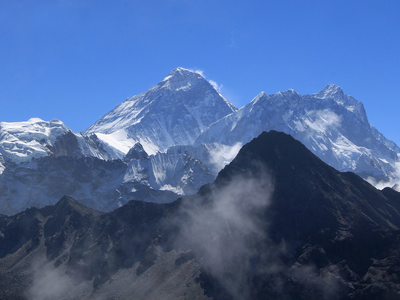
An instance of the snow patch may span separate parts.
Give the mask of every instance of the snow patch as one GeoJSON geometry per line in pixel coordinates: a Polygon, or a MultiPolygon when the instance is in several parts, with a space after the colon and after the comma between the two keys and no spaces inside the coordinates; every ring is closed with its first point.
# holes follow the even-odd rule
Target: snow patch
{"type": "Polygon", "coordinates": [[[46,156],[50,153],[49,146],[53,146],[57,138],[71,130],[60,121],[56,119],[49,121],[44,121],[39,118],[32,118],[27,121],[21,122],[0,122],[0,152],[5,158],[18,163],[28,161],[34,158],[46,156]]]}
{"type": "Polygon", "coordinates": [[[111,147],[117,150],[124,155],[138,142],[130,138],[128,138],[126,131],[122,129],[109,134],[97,133],[96,132],[96,136],[104,143],[110,147],[111,147]]]}

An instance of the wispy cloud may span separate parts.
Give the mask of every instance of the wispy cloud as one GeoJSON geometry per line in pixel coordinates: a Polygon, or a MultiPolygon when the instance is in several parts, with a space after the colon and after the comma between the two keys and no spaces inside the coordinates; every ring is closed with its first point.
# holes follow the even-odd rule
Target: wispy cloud
{"type": "Polygon", "coordinates": [[[394,176],[392,179],[388,180],[378,180],[374,177],[371,176],[366,179],[370,184],[374,186],[378,189],[383,189],[387,187],[391,187],[390,188],[394,187],[395,190],[400,191],[400,161],[398,161],[394,163],[394,172],[394,176]]]}
{"type": "Polygon", "coordinates": [[[223,86],[222,84],[218,84],[216,81],[209,79],[205,76],[204,71],[200,69],[189,69],[189,70],[198,74],[207,80],[220,94],[223,86]]]}
{"type": "Polygon", "coordinates": [[[213,166],[213,170],[216,174],[234,159],[242,147],[243,144],[241,142],[237,142],[237,143],[231,146],[227,145],[219,144],[221,145],[215,145],[215,148],[209,149],[210,153],[210,159],[209,163],[213,166]]]}
{"type": "Polygon", "coordinates": [[[212,80],[209,80],[209,83],[219,92],[223,91],[222,90],[223,85],[222,84],[220,85],[216,84],[218,83],[212,80]]]}
{"type": "Polygon", "coordinates": [[[39,263],[37,266],[33,266],[33,280],[32,285],[29,291],[29,296],[33,299],[59,299],[68,294],[69,291],[74,288],[73,282],[62,270],[54,268],[50,264],[43,266],[39,266],[39,263]]]}
{"type": "Polygon", "coordinates": [[[312,129],[316,131],[324,132],[329,129],[333,127],[339,127],[342,121],[341,117],[332,111],[328,109],[323,109],[325,110],[315,110],[308,112],[308,115],[310,119],[306,120],[307,125],[312,129]]]}
{"type": "Polygon", "coordinates": [[[199,69],[188,69],[191,71],[196,73],[200,75],[204,78],[205,78],[204,71],[199,69]]]}
{"type": "Polygon", "coordinates": [[[251,258],[256,250],[255,244],[264,240],[264,220],[260,214],[270,203],[270,199],[273,189],[272,179],[265,173],[254,175],[249,173],[245,176],[238,176],[234,178],[225,186],[215,191],[210,202],[205,203],[202,199],[185,203],[181,209],[181,215],[186,216],[176,219],[181,229],[181,235],[177,243],[182,246],[189,246],[198,258],[202,259],[207,270],[237,299],[249,299],[249,287],[247,283],[247,277],[251,270],[251,258]]]}

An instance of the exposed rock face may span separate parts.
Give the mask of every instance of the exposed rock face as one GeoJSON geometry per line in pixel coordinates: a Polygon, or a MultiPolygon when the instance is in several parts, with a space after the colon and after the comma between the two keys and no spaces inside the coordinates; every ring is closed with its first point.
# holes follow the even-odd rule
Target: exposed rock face
{"type": "Polygon", "coordinates": [[[146,152],[143,147],[140,143],[136,143],[129,151],[125,156],[123,160],[124,162],[128,163],[133,159],[140,160],[149,158],[149,156],[146,152]]]}
{"type": "Polygon", "coordinates": [[[112,152],[108,152],[103,143],[98,139],[96,135],[84,136],[69,131],[64,134],[58,137],[54,143],[54,146],[48,146],[52,156],[65,156],[81,158],[82,157],[95,157],[104,160],[111,160],[119,158],[112,152]]]}
{"type": "Polygon", "coordinates": [[[372,299],[398,299],[400,295],[400,262],[399,258],[400,234],[400,193],[388,188],[380,192],[353,173],[340,173],[323,162],[290,136],[275,131],[263,134],[243,147],[236,158],[220,172],[215,182],[200,189],[199,193],[168,204],[160,204],[132,201],[111,213],[101,213],[85,207],[68,197],[62,198],[56,205],[38,209],[32,208],[12,217],[0,216],[0,278],[1,298],[114,299],[372,299]]]}

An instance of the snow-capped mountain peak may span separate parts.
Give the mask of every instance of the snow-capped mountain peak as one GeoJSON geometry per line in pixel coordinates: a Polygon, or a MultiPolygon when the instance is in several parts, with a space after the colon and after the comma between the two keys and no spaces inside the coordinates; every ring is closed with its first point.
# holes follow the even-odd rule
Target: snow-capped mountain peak
{"type": "Polygon", "coordinates": [[[292,89],[289,89],[283,92],[282,92],[277,93],[287,98],[291,98],[301,96],[301,95],[292,89]]]}
{"type": "Polygon", "coordinates": [[[323,89],[317,93],[312,95],[312,97],[324,100],[333,100],[338,104],[344,107],[349,111],[353,113],[364,122],[368,122],[367,116],[364,107],[362,103],[351,96],[345,94],[342,88],[333,84],[329,84],[323,89]]]}
{"type": "Polygon", "coordinates": [[[179,67],[172,71],[169,75],[157,85],[161,88],[172,90],[188,89],[193,86],[205,80],[199,73],[186,69],[179,67]]]}
{"type": "Polygon", "coordinates": [[[220,95],[211,84],[198,73],[184,68],[176,68],[171,73],[155,86],[143,93],[127,99],[104,116],[86,130],[83,134],[101,133],[97,136],[110,146],[117,149],[121,149],[117,135],[124,137],[122,141],[126,144],[127,140],[132,140],[131,146],[138,142],[142,145],[147,153],[152,154],[165,151],[170,147],[176,145],[192,145],[199,135],[212,123],[237,110],[237,108],[220,95]]]}
{"type": "Polygon", "coordinates": [[[267,94],[263,91],[260,93],[254,98],[253,99],[250,103],[253,105],[255,105],[257,102],[262,101],[263,101],[262,99],[267,97],[267,94]]]}
{"type": "Polygon", "coordinates": [[[50,153],[48,146],[53,146],[57,138],[70,130],[64,123],[56,119],[49,121],[44,121],[39,118],[32,118],[27,121],[19,122],[0,122],[0,152],[6,160],[10,160],[19,163],[19,162],[28,161],[33,158],[36,158],[46,156],[50,153]]]}
{"type": "Polygon", "coordinates": [[[70,129],[64,125],[62,121],[55,119],[49,121],[45,121],[39,118],[32,118],[27,121],[19,122],[0,122],[0,129],[4,135],[6,130],[7,134],[16,138],[24,138],[30,140],[42,138],[51,142],[54,142],[58,135],[62,134],[70,129]]]}
{"type": "Polygon", "coordinates": [[[342,88],[341,87],[334,84],[329,84],[317,93],[313,94],[315,97],[323,99],[333,98],[334,99],[339,98],[343,98],[345,94],[344,93],[342,88]]]}

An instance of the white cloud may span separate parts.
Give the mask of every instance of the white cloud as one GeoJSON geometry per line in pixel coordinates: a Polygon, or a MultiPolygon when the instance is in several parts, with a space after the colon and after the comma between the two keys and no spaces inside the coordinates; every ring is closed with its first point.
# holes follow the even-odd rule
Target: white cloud
{"type": "Polygon", "coordinates": [[[197,69],[189,69],[189,70],[198,74],[208,81],[220,94],[223,86],[222,84],[219,85],[216,81],[209,79],[211,80],[206,79],[206,77],[203,70],[197,69]]]}
{"type": "Polygon", "coordinates": [[[334,127],[339,127],[342,121],[341,117],[332,111],[328,109],[323,109],[325,110],[314,110],[309,112],[308,115],[311,118],[305,121],[308,126],[315,131],[326,132],[327,129],[334,127]]]}
{"type": "Polygon", "coordinates": [[[29,291],[29,295],[33,299],[59,299],[66,295],[70,289],[74,288],[73,282],[62,270],[53,268],[50,264],[43,266],[39,266],[39,263],[38,266],[33,266],[34,272],[32,286],[29,291]]]}
{"type": "Polygon", "coordinates": [[[210,159],[209,163],[211,163],[214,168],[214,172],[217,173],[233,160],[236,156],[240,150],[243,144],[241,142],[237,142],[237,143],[231,146],[221,144],[216,146],[216,148],[212,149],[210,149],[210,159]]]}
{"type": "Polygon", "coordinates": [[[211,80],[208,80],[211,85],[219,92],[221,92],[223,85],[221,84],[222,85],[218,85],[215,81],[211,80]]]}
{"type": "Polygon", "coordinates": [[[389,188],[395,187],[395,190],[400,191],[400,162],[395,162],[394,165],[394,169],[395,177],[389,180],[384,180],[378,181],[376,178],[372,177],[368,177],[366,180],[372,185],[381,190],[387,187],[391,187],[389,188]]]}
{"type": "Polygon", "coordinates": [[[265,240],[264,230],[266,225],[262,212],[269,206],[274,184],[267,173],[262,171],[259,175],[248,173],[244,176],[236,176],[226,185],[215,191],[212,195],[212,200],[206,204],[202,201],[187,201],[181,207],[182,217],[176,218],[181,230],[181,234],[178,246],[187,245],[192,249],[197,257],[202,257],[204,265],[236,299],[249,299],[250,291],[248,290],[247,275],[252,270],[251,258],[256,252],[255,244],[265,240]]]}
{"type": "Polygon", "coordinates": [[[194,72],[198,74],[204,78],[205,78],[204,71],[199,69],[188,69],[189,71],[194,72]]]}

